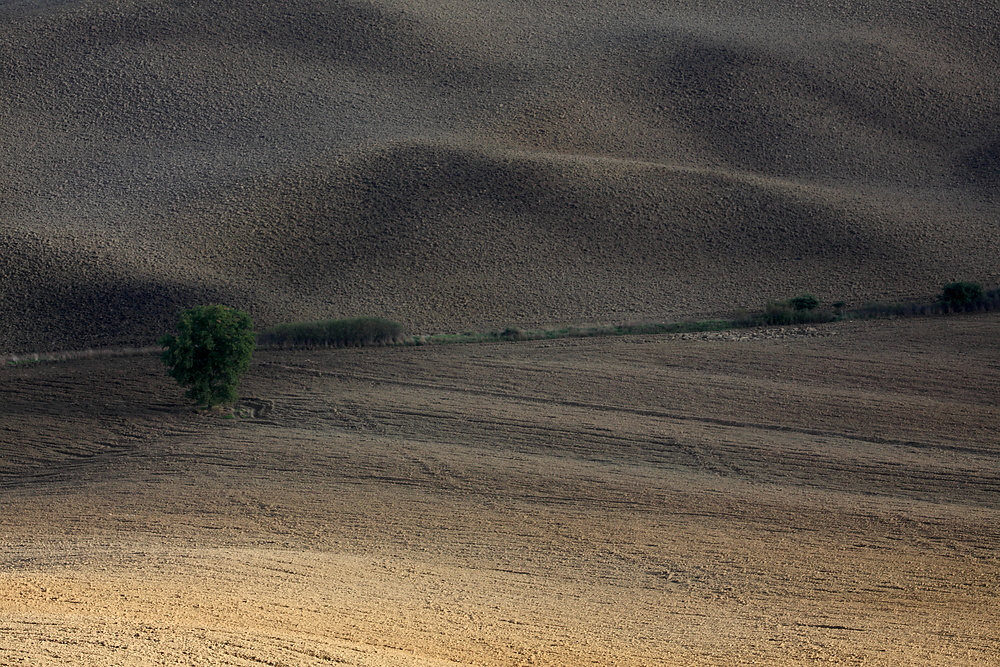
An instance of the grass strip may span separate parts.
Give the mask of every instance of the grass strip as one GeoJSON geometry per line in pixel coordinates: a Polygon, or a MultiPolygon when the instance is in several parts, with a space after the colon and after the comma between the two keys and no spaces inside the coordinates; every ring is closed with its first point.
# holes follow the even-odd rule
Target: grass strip
{"type": "MultiPolygon", "coordinates": [[[[631,323],[614,325],[575,326],[535,329],[514,327],[484,332],[442,333],[408,335],[401,324],[384,318],[366,317],[279,324],[258,332],[257,347],[267,349],[381,346],[387,345],[410,346],[544,340],[588,337],[693,333],[776,326],[817,325],[836,321],[944,316],[956,314],[994,312],[1000,310],[1000,288],[983,292],[982,297],[970,303],[950,304],[940,298],[933,302],[870,303],[850,310],[841,303],[812,308],[795,308],[800,296],[781,302],[769,302],[761,312],[739,312],[729,319],[694,320],[664,323],[631,323]]],[[[0,365],[15,366],[38,363],[160,353],[161,347],[113,348],[43,353],[26,353],[0,357],[0,365]]]]}

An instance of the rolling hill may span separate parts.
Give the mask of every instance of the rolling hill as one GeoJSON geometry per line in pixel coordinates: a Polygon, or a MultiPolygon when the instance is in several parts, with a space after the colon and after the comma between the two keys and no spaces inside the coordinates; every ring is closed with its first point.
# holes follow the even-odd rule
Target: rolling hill
{"type": "Polygon", "coordinates": [[[932,294],[951,279],[1000,283],[995,257],[1000,177],[1000,46],[994,37],[1000,11],[988,3],[929,1],[914,3],[680,2],[383,2],[138,0],[0,3],[0,319],[0,352],[148,343],[170,325],[178,308],[212,300],[246,308],[261,323],[369,314],[396,318],[415,331],[633,320],[726,312],[806,290],[849,303],[932,294]]]}

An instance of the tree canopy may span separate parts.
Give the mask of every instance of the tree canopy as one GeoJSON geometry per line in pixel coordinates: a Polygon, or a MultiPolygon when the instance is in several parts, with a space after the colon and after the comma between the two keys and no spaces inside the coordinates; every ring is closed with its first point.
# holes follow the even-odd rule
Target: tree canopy
{"type": "Polygon", "coordinates": [[[237,390],[240,379],[249,367],[256,341],[252,320],[247,313],[222,305],[210,305],[191,308],[180,312],[176,333],[163,335],[158,342],[165,348],[160,357],[168,368],[168,373],[182,386],[187,387],[185,394],[204,408],[233,403],[238,399],[237,390]]]}

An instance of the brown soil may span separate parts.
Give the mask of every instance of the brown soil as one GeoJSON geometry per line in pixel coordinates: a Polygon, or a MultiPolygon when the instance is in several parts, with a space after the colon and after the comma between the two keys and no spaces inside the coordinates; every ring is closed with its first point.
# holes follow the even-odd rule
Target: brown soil
{"type": "Polygon", "coordinates": [[[261,323],[362,315],[396,318],[416,332],[563,323],[604,323],[732,311],[811,290],[830,303],[929,296],[953,279],[1000,285],[996,253],[1000,159],[1000,45],[995,38],[1000,12],[991,2],[867,0],[863,2],[762,0],[652,1],[390,0],[202,0],[9,0],[0,4],[0,336],[0,353],[152,343],[184,306],[217,301],[247,309],[261,323]]]}
{"type": "MultiPolygon", "coordinates": [[[[595,0],[281,0],[6,0],[0,11],[0,359],[11,353],[152,344],[185,306],[219,301],[248,310],[259,324],[368,314],[400,320],[414,333],[667,319],[729,312],[810,290],[827,302],[928,298],[953,279],[1000,285],[996,256],[1000,162],[1000,11],[980,1],[595,0]]],[[[151,355],[0,368],[0,664],[719,665],[821,661],[887,665],[998,664],[1000,563],[997,316],[824,326],[819,333],[603,339],[457,347],[261,353],[249,377],[239,419],[192,413],[151,355]]]]}
{"type": "Polygon", "coordinates": [[[919,320],[848,323],[736,340],[706,336],[635,337],[466,346],[260,353],[245,384],[244,417],[232,420],[192,413],[152,355],[3,368],[0,386],[0,664],[162,665],[709,665],[759,664],[988,665],[1000,660],[1000,499],[998,315],[919,320]]]}

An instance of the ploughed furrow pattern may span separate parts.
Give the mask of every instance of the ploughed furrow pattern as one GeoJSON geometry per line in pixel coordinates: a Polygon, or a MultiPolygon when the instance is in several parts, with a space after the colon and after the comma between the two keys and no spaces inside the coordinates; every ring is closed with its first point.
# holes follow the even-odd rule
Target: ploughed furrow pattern
{"type": "Polygon", "coordinates": [[[876,665],[989,664],[1000,649],[995,602],[1000,593],[1000,451],[993,436],[1000,419],[986,393],[998,388],[996,315],[961,318],[843,323],[824,328],[827,335],[737,341],[661,336],[455,346],[259,352],[241,388],[251,409],[235,420],[193,410],[153,355],[79,360],[4,369],[5,418],[0,436],[0,662],[98,664],[487,665],[677,665],[800,664],[818,660],[876,665]]]}

